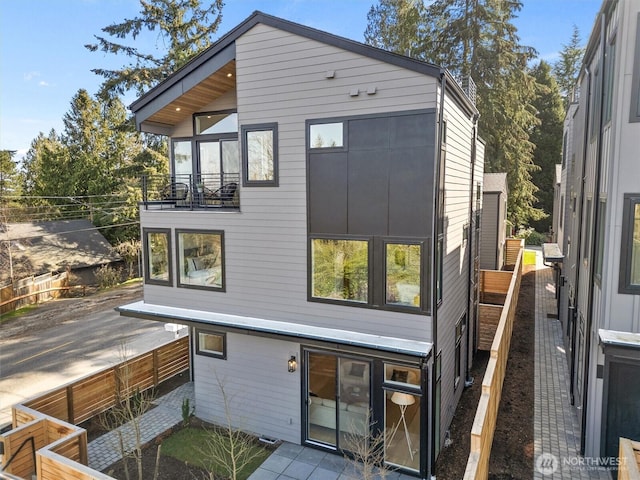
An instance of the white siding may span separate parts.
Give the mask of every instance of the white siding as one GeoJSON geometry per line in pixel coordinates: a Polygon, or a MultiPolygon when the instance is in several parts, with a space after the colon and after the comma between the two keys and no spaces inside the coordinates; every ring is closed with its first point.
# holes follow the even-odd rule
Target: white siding
{"type": "Polygon", "coordinates": [[[287,371],[287,361],[292,354],[299,358],[299,344],[255,336],[227,333],[227,360],[194,354],[196,416],[219,425],[226,425],[225,413],[229,415],[234,428],[238,428],[248,432],[296,443],[300,443],[301,420],[300,397],[300,367],[294,374],[287,371]],[[226,413],[221,387],[224,389],[229,407],[226,413]]]}
{"type": "MultiPolygon", "coordinates": [[[[141,211],[141,222],[146,227],[204,228],[225,230],[226,293],[186,289],[171,289],[170,305],[315,325],[418,340],[432,341],[429,317],[363,308],[352,308],[307,301],[307,248],[305,119],[411,110],[436,107],[436,79],[263,25],[257,25],[236,41],[237,108],[240,124],[278,122],[280,187],[241,188],[241,212],[169,211],[141,211]],[[348,92],[356,87],[362,91],[358,97],[351,97],[348,92]],[[326,70],[335,70],[335,79],[325,79],[326,70]],[[370,86],[377,87],[374,96],[363,92],[370,86]]],[[[164,304],[169,299],[167,287],[146,285],[145,302],[164,304]]],[[[462,200],[467,197],[468,181],[459,185],[454,179],[458,176],[452,167],[452,194],[462,200]]],[[[451,241],[460,242],[461,226],[451,241]]],[[[468,156],[470,141],[466,141],[464,147],[468,156]]],[[[458,155],[454,141],[452,156],[458,155]]]]}

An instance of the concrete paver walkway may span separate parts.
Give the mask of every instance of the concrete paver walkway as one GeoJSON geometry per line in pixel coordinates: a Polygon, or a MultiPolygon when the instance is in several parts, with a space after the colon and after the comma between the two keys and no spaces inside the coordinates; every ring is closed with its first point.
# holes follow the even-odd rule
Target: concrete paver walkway
{"type": "Polygon", "coordinates": [[[561,322],[557,319],[547,316],[557,314],[553,270],[543,265],[541,252],[537,251],[535,319],[535,391],[534,414],[534,479],[610,479],[609,473],[584,464],[579,454],[580,446],[580,430],[576,409],[570,405],[568,364],[562,337],[561,322]]]}

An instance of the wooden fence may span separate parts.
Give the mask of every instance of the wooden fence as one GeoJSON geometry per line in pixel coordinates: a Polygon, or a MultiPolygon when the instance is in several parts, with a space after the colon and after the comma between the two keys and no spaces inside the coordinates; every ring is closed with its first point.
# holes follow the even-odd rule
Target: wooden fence
{"type": "Polygon", "coordinates": [[[19,280],[11,284],[0,287],[0,314],[13,311],[23,306],[40,303],[58,297],[61,292],[69,289],[69,276],[68,272],[64,272],[57,274],[49,273],[35,277],[33,276],[19,280]]]}
{"type": "Polygon", "coordinates": [[[495,334],[490,348],[491,352],[490,357],[482,384],[482,391],[471,432],[471,444],[470,453],[464,477],[465,480],[488,479],[489,460],[500,400],[503,382],[505,375],[521,279],[522,270],[523,244],[519,240],[520,250],[516,258],[504,304],[501,311],[495,334]]]}
{"type": "Polygon", "coordinates": [[[633,441],[625,438],[620,438],[619,453],[619,459],[618,480],[640,480],[640,442],[633,441]]]}
{"type": "Polygon", "coordinates": [[[61,479],[84,480],[93,479],[100,480],[112,478],[87,467],[87,440],[86,431],[76,425],[114,406],[118,398],[152,387],[177,374],[188,369],[190,365],[189,338],[183,337],[132,359],[26,401],[12,408],[12,430],[0,436],[0,442],[4,444],[4,463],[15,455],[6,471],[20,477],[29,478],[35,471],[38,480],[56,480],[61,479]]]}

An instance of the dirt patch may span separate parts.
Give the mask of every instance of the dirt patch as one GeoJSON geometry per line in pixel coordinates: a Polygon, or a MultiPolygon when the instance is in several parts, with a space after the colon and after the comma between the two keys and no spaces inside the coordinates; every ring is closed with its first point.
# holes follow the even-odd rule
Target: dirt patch
{"type": "MultiPolygon", "coordinates": [[[[533,467],[533,447],[534,443],[533,428],[534,396],[535,338],[535,270],[523,274],[510,350],[490,459],[489,480],[525,479],[531,478],[533,467]]],[[[436,465],[436,474],[438,478],[450,479],[463,478],[470,450],[470,433],[481,392],[481,384],[489,357],[488,352],[478,352],[471,374],[475,380],[474,385],[464,391],[450,427],[451,437],[455,442],[441,452],[436,465]]]]}
{"type": "Polygon", "coordinates": [[[138,281],[103,291],[96,291],[87,287],[84,297],[62,298],[51,300],[42,304],[22,315],[10,319],[2,323],[2,335],[5,339],[25,334],[36,329],[41,330],[53,327],[63,322],[79,318],[98,311],[114,308],[133,301],[142,299],[142,282],[138,281]]]}

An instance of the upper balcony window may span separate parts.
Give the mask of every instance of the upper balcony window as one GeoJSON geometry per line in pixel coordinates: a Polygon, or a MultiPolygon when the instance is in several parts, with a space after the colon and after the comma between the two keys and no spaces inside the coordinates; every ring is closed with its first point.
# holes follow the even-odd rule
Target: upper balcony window
{"type": "Polygon", "coordinates": [[[309,127],[309,142],[310,148],[340,148],[344,146],[344,126],[343,122],[339,122],[335,123],[327,123],[311,124],[309,127]]]}
{"type": "Polygon", "coordinates": [[[268,123],[270,124],[252,125],[242,125],[242,155],[244,176],[243,181],[243,186],[278,186],[278,146],[277,123],[268,123]]]}
{"type": "Polygon", "coordinates": [[[144,229],[143,233],[145,257],[145,282],[151,284],[168,285],[172,285],[171,258],[171,241],[169,229],[144,229]]]}
{"type": "Polygon", "coordinates": [[[194,130],[196,135],[203,135],[229,133],[238,133],[238,117],[236,112],[230,111],[224,111],[222,112],[213,112],[198,114],[194,115],[194,130]]]}
{"type": "Polygon", "coordinates": [[[312,278],[311,293],[312,297],[327,299],[366,303],[369,299],[369,242],[365,240],[353,240],[316,238],[311,240],[311,258],[312,278]]]}
{"type": "Polygon", "coordinates": [[[223,232],[186,230],[179,230],[176,232],[178,249],[178,286],[183,287],[200,288],[224,290],[224,279],[223,232]]]}

